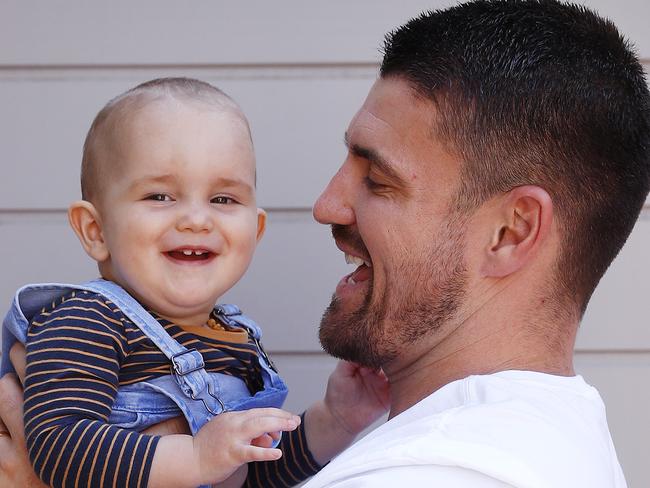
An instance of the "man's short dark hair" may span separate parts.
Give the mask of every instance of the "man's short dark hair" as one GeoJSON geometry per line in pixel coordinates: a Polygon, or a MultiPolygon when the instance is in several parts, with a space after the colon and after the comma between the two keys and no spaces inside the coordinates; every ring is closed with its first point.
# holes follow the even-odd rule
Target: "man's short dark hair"
{"type": "Polygon", "coordinates": [[[498,1],[478,0],[442,11],[426,12],[386,36],[381,77],[398,77],[410,83],[416,95],[433,101],[438,110],[432,133],[443,140],[462,160],[462,180],[457,203],[460,210],[470,210],[491,197],[521,185],[533,184],[544,188],[552,198],[563,240],[554,285],[557,300],[573,300],[583,312],[595,287],[632,230],[650,187],[650,98],[641,65],[630,46],[613,24],[584,7],[547,0],[498,1]]]}

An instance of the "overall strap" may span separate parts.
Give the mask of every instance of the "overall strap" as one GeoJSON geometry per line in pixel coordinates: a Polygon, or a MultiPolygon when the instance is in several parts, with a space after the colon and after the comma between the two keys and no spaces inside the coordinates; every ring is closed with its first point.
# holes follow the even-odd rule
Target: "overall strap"
{"type": "Polygon", "coordinates": [[[232,327],[242,327],[247,331],[249,336],[256,346],[261,357],[273,371],[278,372],[275,366],[261,344],[261,329],[258,324],[249,317],[243,314],[237,305],[231,304],[219,304],[214,309],[216,316],[226,325],[232,327]]]}
{"type": "Polygon", "coordinates": [[[159,322],[155,319],[128,293],[120,286],[110,281],[100,279],[82,284],[79,288],[95,292],[107,298],[117,306],[171,361],[173,374],[180,388],[186,395],[194,400],[201,400],[209,412],[214,415],[223,412],[224,407],[218,396],[219,392],[213,391],[215,387],[204,368],[203,356],[194,348],[190,349],[186,348],[170,336],[159,322]]]}

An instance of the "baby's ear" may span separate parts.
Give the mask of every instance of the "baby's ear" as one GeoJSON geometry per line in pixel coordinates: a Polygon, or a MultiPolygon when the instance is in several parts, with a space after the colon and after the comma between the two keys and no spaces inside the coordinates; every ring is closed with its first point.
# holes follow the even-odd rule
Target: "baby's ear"
{"type": "Polygon", "coordinates": [[[103,237],[102,225],[99,213],[94,205],[88,201],[80,200],[71,204],[68,210],[68,214],[69,222],[84,249],[89,256],[99,263],[108,259],[110,255],[103,237]]]}
{"type": "Polygon", "coordinates": [[[257,211],[257,222],[258,220],[257,229],[257,241],[259,242],[264,234],[266,227],[267,218],[267,214],[264,209],[258,208],[257,211]]]}

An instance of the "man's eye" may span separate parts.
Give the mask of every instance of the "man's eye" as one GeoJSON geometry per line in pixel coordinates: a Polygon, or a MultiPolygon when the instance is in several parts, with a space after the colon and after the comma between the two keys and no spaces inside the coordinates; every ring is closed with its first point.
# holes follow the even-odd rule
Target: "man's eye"
{"type": "Polygon", "coordinates": [[[230,197],[222,196],[218,196],[211,199],[211,203],[218,204],[230,204],[234,203],[234,200],[230,197]]]}
{"type": "Polygon", "coordinates": [[[172,200],[170,196],[166,194],[159,193],[157,194],[153,194],[149,195],[144,199],[146,200],[150,200],[157,201],[161,202],[170,201],[172,200]]]}
{"type": "Polygon", "coordinates": [[[364,177],[364,183],[366,187],[370,190],[377,190],[381,189],[385,187],[385,185],[380,184],[371,179],[369,176],[365,176],[367,177],[364,177]]]}

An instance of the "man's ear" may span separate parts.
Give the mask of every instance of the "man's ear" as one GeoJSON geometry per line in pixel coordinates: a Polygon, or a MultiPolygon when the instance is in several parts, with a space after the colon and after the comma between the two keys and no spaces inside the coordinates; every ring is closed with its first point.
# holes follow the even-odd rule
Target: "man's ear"
{"type": "Polygon", "coordinates": [[[265,232],[267,220],[267,213],[263,209],[259,208],[257,210],[257,242],[259,242],[263,236],[265,232]]]}
{"type": "Polygon", "coordinates": [[[495,209],[497,216],[495,223],[492,227],[492,237],[485,251],[483,271],[485,275],[497,278],[506,276],[517,271],[530,261],[549,233],[551,229],[553,218],[553,207],[551,198],[545,190],[537,186],[529,185],[515,188],[502,197],[500,204],[495,209]]]}
{"type": "Polygon", "coordinates": [[[99,213],[94,205],[87,201],[80,200],[71,204],[68,210],[68,214],[69,222],[84,249],[89,256],[99,263],[103,262],[109,258],[110,254],[103,237],[102,225],[99,213]]]}

